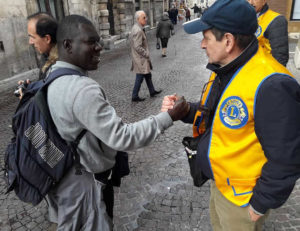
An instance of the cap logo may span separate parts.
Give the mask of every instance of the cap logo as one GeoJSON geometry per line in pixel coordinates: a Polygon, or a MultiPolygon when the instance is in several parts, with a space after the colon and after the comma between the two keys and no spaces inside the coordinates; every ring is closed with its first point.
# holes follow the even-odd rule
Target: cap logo
{"type": "Polygon", "coordinates": [[[222,122],[226,127],[233,129],[237,129],[242,127],[247,123],[248,119],[248,111],[246,105],[240,97],[235,96],[231,96],[231,97],[226,98],[223,102],[220,109],[219,115],[222,122]]]}
{"type": "Polygon", "coordinates": [[[262,27],[259,25],[255,33],[255,36],[258,37],[261,35],[262,31],[262,27]]]}

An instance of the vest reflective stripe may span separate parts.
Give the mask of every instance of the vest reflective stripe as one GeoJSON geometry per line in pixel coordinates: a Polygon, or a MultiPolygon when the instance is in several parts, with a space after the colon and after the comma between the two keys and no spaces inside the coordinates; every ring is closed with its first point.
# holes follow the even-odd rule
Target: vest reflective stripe
{"type": "Polygon", "coordinates": [[[260,46],[258,52],[241,68],[237,72],[232,78],[221,96],[214,116],[211,134],[211,138],[207,154],[208,156],[216,185],[223,195],[231,202],[239,206],[247,206],[251,198],[253,189],[257,180],[260,176],[262,167],[267,161],[254,129],[254,118],[255,98],[261,83],[269,77],[277,73],[280,73],[292,76],[290,72],[276,61],[270,54],[265,53],[260,46]]]}
{"type": "MultiPolygon", "coordinates": [[[[196,137],[205,132],[205,125],[202,113],[201,111],[197,110],[196,114],[194,118],[193,129],[193,136],[196,137]]],[[[212,73],[210,77],[205,90],[203,94],[202,99],[200,103],[202,105],[207,105],[207,99],[209,95],[213,81],[215,78],[215,73],[212,73]]]]}
{"type": "Polygon", "coordinates": [[[258,28],[255,34],[259,42],[259,45],[263,47],[264,48],[266,52],[271,53],[271,47],[268,39],[264,37],[264,34],[270,24],[276,17],[280,15],[280,14],[269,9],[263,14],[259,16],[258,21],[258,28]]]}

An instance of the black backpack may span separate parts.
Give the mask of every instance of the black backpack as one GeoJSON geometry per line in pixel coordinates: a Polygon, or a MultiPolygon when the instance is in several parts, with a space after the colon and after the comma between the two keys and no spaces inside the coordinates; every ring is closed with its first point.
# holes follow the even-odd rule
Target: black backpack
{"type": "Polygon", "coordinates": [[[78,136],[74,142],[66,142],[58,133],[50,114],[47,102],[47,89],[50,83],[57,78],[64,75],[82,75],[76,70],[65,68],[61,68],[50,73],[46,80],[41,80],[32,84],[31,90],[26,91],[19,104],[13,117],[12,124],[14,135],[6,150],[4,164],[5,178],[8,184],[6,193],[14,190],[20,200],[31,203],[34,205],[38,205],[47,194],[63,177],[73,165],[77,166],[76,174],[80,174],[79,165],[79,156],[76,150],[79,142],[87,130],[83,130],[78,136]]]}

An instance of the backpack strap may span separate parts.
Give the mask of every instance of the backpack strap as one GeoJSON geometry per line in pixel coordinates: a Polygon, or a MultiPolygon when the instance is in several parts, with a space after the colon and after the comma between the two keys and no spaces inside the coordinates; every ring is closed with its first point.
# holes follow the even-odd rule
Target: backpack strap
{"type": "Polygon", "coordinates": [[[34,97],[35,97],[36,104],[38,105],[41,111],[45,118],[52,127],[56,127],[55,126],[51,117],[50,112],[48,107],[47,98],[47,92],[49,84],[59,77],[66,75],[77,75],[82,76],[82,74],[80,72],[73,69],[67,68],[59,68],[59,69],[52,71],[47,77],[44,81],[45,81],[43,85],[37,92],[34,97]]]}
{"type": "Polygon", "coordinates": [[[58,69],[57,69],[51,72],[50,73],[45,79],[45,83],[43,87],[47,86],[53,81],[59,77],[66,75],[77,75],[82,76],[82,72],[81,74],[79,71],[69,68],[60,68],[58,69]]]}
{"type": "MultiPolygon", "coordinates": [[[[60,68],[58,69],[53,71],[46,77],[44,85],[42,87],[37,94],[36,98],[37,100],[36,101],[40,108],[45,118],[48,122],[50,127],[51,125],[54,129],[55,127],[54,123],[51,117],[47,102],[47,90],[49,85],[56,79],[62,76],[67,75],[77,75],[82,76],[82,73],[73,69],[67,68],[60,68]],[[39,97],[40,94],[43,97],[39,97]]],[[[80,157],[77,151],[77,148],[80,141],[87,131],[88,130],[84,129],[79,134],[75,140],[75,141],[68,142],[68,144],[71,148],[74,154],[74,162],[76,171],[75,173],[76,175],[80,175],[82,174],[80,168],[80,157]]]]}
{"type": "Polygon", "coordinates": [[[85,134],[86,134],[87,130],[85,129],[83,130],[82,130],[73,143],[74,143],[75,147],[77,148],[80,141],[85,134]]]}
{"type": "Polygon", "coordinates": [[[73,151],[74,155],[75,171],[75,175],[82,175],[82,173],[80,167],[80,157],[77,151],[77,146],[78,148],[79,143],[82,138],[86,133],[88,131],[85,129],[83,130],[82,130],[75,140],[75,141],[69,143],[69,144],[71,147],[73,151]]]}

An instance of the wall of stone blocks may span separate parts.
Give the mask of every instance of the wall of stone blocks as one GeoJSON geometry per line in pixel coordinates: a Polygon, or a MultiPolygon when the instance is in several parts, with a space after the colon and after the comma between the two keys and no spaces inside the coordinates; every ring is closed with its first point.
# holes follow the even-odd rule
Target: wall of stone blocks
{"type": "Polygon", "coordinates": [[[28,45],[27,28],[27,7],[32,8],[32,11],[34,11],[34,6],[27,6],[25,0],[10,0],[8,4],[1,4],[0,13],[0,76],[0,80],[2,80],[19,73],[25,71],[27,71],[36,67],[36,62],[34,50],[29,48],[31,47],[28,45]]]}
{"type": "Polygon", "coordinates": [[[99,33],[102,37],[106,37],[109,36],[109,25],[107,17],[108,17],[107,2],[107,0],[68,0],[64,2],[64,11],[66,15],[73,14],[78,14],[86,17],[91,20],[94,25],[99,33]]]}

